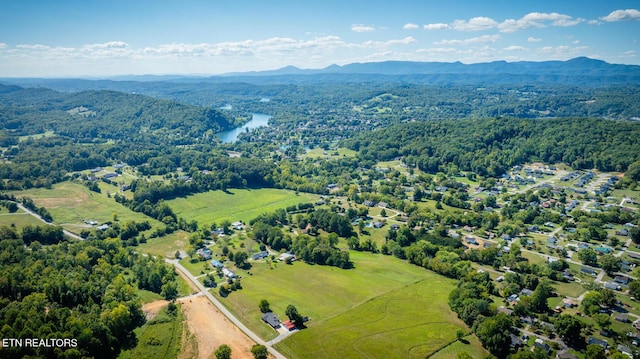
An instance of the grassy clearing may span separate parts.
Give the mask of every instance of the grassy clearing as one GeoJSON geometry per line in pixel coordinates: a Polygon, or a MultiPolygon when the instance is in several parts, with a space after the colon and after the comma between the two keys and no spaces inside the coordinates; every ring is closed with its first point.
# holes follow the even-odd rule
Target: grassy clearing
{"type": "Polygon", "coordinates": [[[118,357],[122,359],[137,358],[174,358],[178,356],[181,348],[181,342],[183,334],[183,316],[180,308],[177,311],[177,315],[173,316],[168,314],[164,307],[158,315],[158,316],[141,327],[135,330],[136,335],[138,339],[138,343],[135,348],[121,352],[118,357]]]}
{"type": "MultiPolygon", "coordinates": [[[[270,339],[276,336],[276,332],[262,322],[258,304],[261,299],[267,299],[271,305],[271,309],[281,318],[287,318],[284,314],[287,305],[292,304],[304,315],[312,319],[308,324],[309,328],[295,335],[285,345],[285,352],[293,351],[299,356],[313,348],[313,344],[303,351],[295,338],[305,332],[316,333],[310,336],[314,338],[323,333],[341,330],[340,318],[351,312],[362,315],[380,316],[375,312],[382,305],[379,298],[396,292],[397,297],[385,299],[394,304],[402,302],[402,292],[413,293],[418,289],[408,289],[416,283],[423,283],[419,288],[427,287],[430,289],[420,293],[430,300],[428,306],[441,301],[444,307],[439,309],[448,318],[440,317],[439,321],[446,322],[448,326],[458,322],[447,307],[447,297],[454,284],[450,280],[392,257],[367,253],[351,252],[351,257],[356,269],[342,270],[334,267],[316,266],[298,262],[291,265],[254,262],[250,272],[238,270],[237,274],[242,276],[242,290],[233,293],[222,300],[229,309],[250,328],[263,338],[270,339]],[[442,293],[435,297],[429,293],[435,291],[442,293]]],[[[416,311],[407,309],[406,316],[390,305],[388,319],[404,321],[399,327],[410,327],[411,337],[422,330],[416,325],[414,317],[418,316],[423,323],[432,319],[422,320],[433,313],[424,312],[423,305],[417,304],[416,311]]],[[[397,334],[385,333],[394,337],[400,346],[409,347],[410,339],[403,336],[408,333],[396,326],[397,334]]],[[[376,324],[371,322],[362,317],[349,317],[348,323],[366,323],[374,333],[376,324]]],[[[380,334],[388,329],[379,328],[380,334]]],[[[451,335],[455,338],[455,329],[451,335]]],[[[363,335],[362,340],[368,341],[363,335]]],[[[353,331],[352,335],[360,331],[353,331]]],[[[345,357],[340,355],[332,357],[345,357]]]]}
{"type": "Polygon", "coordinates": [[[465,352],[469,354],[472,358],[485,358],[490,354],[482,346],[480,342],[475,335],[470,335],[463,338],[463,341],[457,341],[447,346],[428,358],[435,359],[444,359],[455,358],[460,353],[465,352]]]}
{"type": "Polygon", "coordinates": [[[21,210],[14,213],[9,213],[7,209],[3,209],[0,213],[0,225],[4,225],[17,228],[18,229],[22,228],[28,225],[38,226],[44,223],[21,210]]]}
{"type": "Polygon", "coordinates": [[[54,185],[52,189],[36,188],[23,191],[10,192],[19,197],[24,195],[33,199],[36,205],[47,208],[53,217],[55,223],[73,232],[78,232],[87,227],[82,221],[89,219],[101,222],[113,221],[114,213],[121,222],[136,221],[149,221],[154,229],[162,224],[141,213],[137,213],[107,197],[106,193],[98,193],[90,191],[83,184],[72,182],[63,182],[54,185]]]}
{"type": "Polygon", "coordinates": [[[158,256],[162,256],[166,258],[175,258],[175,253],[177,250],[186,252],[189,246],[188,233],[181,231],[177,231],[171,234],[156,238],[149,238],[146,243],[139,244],[138,248],[142,252],[158,256]]]}
{"type": "Polygon", "coordinates": [[[318,201],[319,196],[308,194],[296,194],[292,191],[273,189],[232,189],[227,192],[219,191],[213,191],[191,195],[185,198],[174,199],[167,202],[178,216],[197,221],[202,224],[219,223],[224,220],[248,222],[259,215],[266,212],[272,212],[277,209],[299,204],[318,201]]]}
{"type": "Polygon", "coordinates": [[[402,358],[424,358],[456,340],[456,330],[466,328],[449,309],[447,303],[448,294],[453,287],[452,281],[434,274],[429,278],[391,291],[368,301],[348,311],[290,337],[279,345],[287,353],[295,353],[294,358],[349,358],[376,357],[383,352],[385,357],[402,358]]]}

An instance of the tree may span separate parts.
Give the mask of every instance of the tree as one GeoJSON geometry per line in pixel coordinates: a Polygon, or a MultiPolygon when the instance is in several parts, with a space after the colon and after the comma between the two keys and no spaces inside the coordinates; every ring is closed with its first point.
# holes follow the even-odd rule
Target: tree
{"type": "Polygon", "coordinates": [[[631,227],[633,228],[629,229],[629,235],[633,242],[637,244],[639,244],[640,242],[640,228],[638,227],[631,227]]]}
{"type": "Polygon", "coordinates": [[[585,354],[585,358],[588,359],[606,359],[606,354],[605,350],[602,346],[595,344],[591,344],[587,346],[585,354]]]}
{"type": "Polygon", "coordinates": [[[297,309],[294,305],[290,304],[286,307],[285,313],[289,319],[290,320],[297,326],[295,327],[301,327],[303,324],[304,320],[302,316],[299,313],[297,309]]]}
{"type": "Polygon", "coordinates": [[[593,266],[597,265],[597,253],[591,248],[584,248],[578,251],[578,258],[584,263],[582,264],[593,266]]]}
{"type": "Polygon", "coordinates": [[[640,280],[634,280],[629,283],[629,291],[630,295],[636,298],[636,299],[640,298],[640,280]]]}
{"type": "Polygon", "coordinates": [[[269,302],[265,299],[262,299],[259,304],[260,311],[263,313],[266,313],[271,311],[269,302]]]}
{"type": "Polygon", "coordinates": [[[603,313],[600,313],[592,315],[592,317],[597,325],[602,329],[605,330],[611,325],[611,318],[609,314],[603,313]]]}
{"type": "Polygon", "coordinates": [[[225,344],[223,344],[217,348],[214,353],[216,358],[217,359],[231,359],[231,355],[232,351],[230,347],[225,344]]]}
{"type": "Polygon", "coordinates": [[[248,258],[248,254],[245,252],[237,252],[236,254],[235,252],[234,259],[235,265],[239,268],[244,268],[245,265],[248,258]]]}
{"type": "Polygon", "coordinates": [[[552,289],[548,282],[542,281],[544,282],[539,283],[531,296],[531,300],[530,305],[531,310],[538,313],[543,313],[549,311],[549,308],[547,300],[551,295],[552,289]]]}
{"type": "Polygon", "coordinates": [[[565,342],[568,345],[575,348],[581,348],[584,343],[584,339],[582,335],[582,329],[586,326],[576,317],[571,315],[563,314],[556,319],[554,325],[558,334],[565,342]]]}
{"type": "Polygon", "coordinates": [[[251,351],[254,357],[254,359],[267,359],[268,355],[268,350],[266,346],[260,344],[256,344],[252,346],[251,351]]]}
{"type": "Polygon", "coordinates": [[[505,358],[509,353],[511,343],[510,332],[512,324],[513,324],[511,318],[502,313],[500,313],[493,317],[488,317],[478,325],[476,333],[483,346],[498,358],[505,358]]]}
{"type": "Polygon", "coordinates": [[[611,276],[611,275],[619,270],[619,265],[621,261],[622,260],[618,257],[617,257],[612,254],[604,254],[598,261],[600,265],[600,266],[607,274],[611,276]]]}

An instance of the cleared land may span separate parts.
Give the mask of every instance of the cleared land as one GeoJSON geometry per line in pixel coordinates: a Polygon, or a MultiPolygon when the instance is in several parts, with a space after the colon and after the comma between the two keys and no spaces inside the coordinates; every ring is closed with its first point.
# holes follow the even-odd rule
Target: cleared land
{"type": "Polygon", "coordinates": [[[292,265],[278,264],[273,266],[263,262],[254,262],[249,274],[245,271],[236,271],[242,278],[243,289],[222,299],[223,303],[252,330],[267,340],[274,338],[278,334],[262,321],[258,305],[260,299],[268,299],[272,310],[282,319],[286,319],[285,311],[287,304],[293,304],[302,315],[309,316],[308,328],[292,335],[278,345],[278,350],[293,358],[379,357],[382,352],[387,357],[424,357],[455,340],[457,329],[468,330],[450,310],[447,303],[448,295],[455,285],[454,281],[392,257],[351,251],[351,256],[356,269],[344,270],[333,267],[317,266],[296,262],[292,265]]]}
{"type": "Polygon", "coordinates": [[[288,338],[277,347],[286,353],[290,353],[292,358],[375,358],[381,353],[390,358],[423,358],[456,340],[456,330],[466,328],[448,308],[447,301],[448,295],[453,286],[450,280],[434,275],[417,283],[402,287],[368,301],[343,314],[330,319],[288,338]]]}
{"type": "Polygon", "coordinates": [[[217,347],[223,344],[227,344],[232,350],[232,358],[254,358],[250,350],[254,343],[232,323],[204,296],[201,296],[182,301],[182,308],[184,316],[190,331],[194,335],[198,345],[198,358],[208,358],[213,357],[214,352],[217,347]]]}
{"type": "Polygon", "coordinates": [[[23,196],[31,197],[38,206],[47,208],[51,214],[55,223],[70,231],[78,233],[84,228],[89,228],[83,220],[93,220],[101,223],[113,220],[115,214],[120,222],[135,221],[149,221],[153,228],[162,224],[141,213],[137,213],[107,197],[107,194],[92,192],[85,186],[79,183],[69,182],[63,182],[55,185],[52,189],[36,188],[23,191],[10,192],[18,197],[23,196]]]}
{"type": "Polygon", "coordinates": [[[296,194],[291,191],[275,189],[232,189],[226,192],[220,191],[213,191],[191,195],[184,198],[173,199],[166,202],[178,216],[194,220],[202,224],[208,224],[215,223],[219,225],[223,220],[248,222],[259,215],[266,212],[272,212],[277,209],[296,205],[300,203],[312,203],[318,200],[319,196],[307,194],[296,194]]]}

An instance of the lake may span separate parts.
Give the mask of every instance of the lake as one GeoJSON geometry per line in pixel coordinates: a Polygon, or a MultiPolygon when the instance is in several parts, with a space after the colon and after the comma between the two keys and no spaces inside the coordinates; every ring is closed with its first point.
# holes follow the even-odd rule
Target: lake
{"type": "Polygon", "coordinates": [[[248,131],[246,130],[264,126],[268,126],[268,121],[272,116],[264,114],[252,114],[252,119],[248,122],[242,126],[228,131],[221,132],[216,135],[223,143],[228,143],[237,141],[239,134],[248,131]]]}

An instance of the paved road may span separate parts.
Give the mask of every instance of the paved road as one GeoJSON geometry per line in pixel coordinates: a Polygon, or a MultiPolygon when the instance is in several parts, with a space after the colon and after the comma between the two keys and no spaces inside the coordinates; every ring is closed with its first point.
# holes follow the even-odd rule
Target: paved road
{"type": "Polygon", "coordinates": [[[278,359],[285,359],[287,358],[271,346],[277,342],[275,340],[268,342],[266,342],[248,328],[229,311],[224,306],[221,302],[210,293],[195,277],[175,259],[165,259],[166,262],[173,265],[194,283],[201,292],[233,323],[250,338],[259,344],[266,346],[270,354],[271,354],[278,359]]]}
{"type": "MultiPolygon", "coordinates": [[[[16,203],[20,209],[24,211],[28,214],[36,218],[44,223],[48,225],[56,225],[56,224],[45,221],[40,215],[27,208],[21,204],[17,202],[16,203]]],[[[63,233],[68,237],[79,240],[83,240],[85,239],[76,234],[65,229],[63,229],[63,233]]]]}

